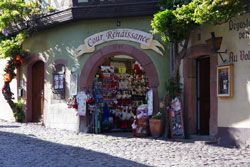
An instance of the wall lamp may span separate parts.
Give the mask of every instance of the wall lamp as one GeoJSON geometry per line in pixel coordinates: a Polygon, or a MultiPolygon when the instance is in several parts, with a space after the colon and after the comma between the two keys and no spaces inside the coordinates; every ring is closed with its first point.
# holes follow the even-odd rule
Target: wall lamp
{"type": "Polygon", "coordinates": [[[119,27],[121,26],[121,22],[119,21],[117,21],[116,26],[119,27]]]}
{"type": "Polygon", "coordinates": [[[206,40],[206,42],[210,48],[212,52],[217,53],[218,53],[223,63],[227,62],[226,61],[225,58],[224,60],[221,54],[223,53],[227,53],[227,50],[226,50],[223,52],[219,52],[217,51],[221,49],[220,48],[222,41],[223,37],[215,37],[215,33],[213,32],[211,32],[211,39],[206,40]]]}

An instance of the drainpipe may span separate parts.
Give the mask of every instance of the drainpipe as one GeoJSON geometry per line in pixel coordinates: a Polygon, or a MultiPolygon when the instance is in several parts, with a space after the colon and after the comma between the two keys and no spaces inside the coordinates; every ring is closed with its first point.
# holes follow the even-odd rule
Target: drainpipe
{"type": "Polygon", "coordinates": [[[170,46],[170,75],[172,78],[173,74],[173,43],[171,43],[170,46]]]}
{"type": "Polygon", "coordinates": [[[175,67],[175,48],[176,48],[174,43],[171,43],[170,46],[170,76],[173,77],[173,75],[175,67]]]}

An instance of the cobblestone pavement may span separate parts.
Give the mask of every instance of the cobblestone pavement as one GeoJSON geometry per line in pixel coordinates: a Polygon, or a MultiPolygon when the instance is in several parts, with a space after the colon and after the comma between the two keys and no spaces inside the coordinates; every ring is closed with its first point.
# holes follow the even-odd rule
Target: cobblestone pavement
{"type": "Polygon", "coordinates": [[[39,166],[44,167],[60,167],[65,166],[98,167],[111,166],[115,167],[158,166],[182,166],[186,167],[190,166],[194,167],[209,166],[213,167],[220,166],[231,167],[229,166],[246,167],[250,167],[250,148],[246,149],[229,148],[212,145],[203,145],[192,142],[192,140],[178,141],[172,141],[168,139],[153,139],[152,137],[144,138],[135,138],[130,134],[124,135],[123,137],[115,135],[78,134],[71,132],[62,130],[50,129],[34,123],[24,124],[9,122],[0,120],[0,166],[3,167],[31,167],[39,166]]]}

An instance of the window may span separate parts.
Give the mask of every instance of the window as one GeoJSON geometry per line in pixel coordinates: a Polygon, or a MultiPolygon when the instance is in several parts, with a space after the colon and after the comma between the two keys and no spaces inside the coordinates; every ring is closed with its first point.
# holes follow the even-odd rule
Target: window
{"type": "Polygon", "coordinates": [[[65,99],[65,65],[63,64],[59,64],[55,65],[55,66],[53,70],[53,99],[58,99],[56,100],[65,99]]]}

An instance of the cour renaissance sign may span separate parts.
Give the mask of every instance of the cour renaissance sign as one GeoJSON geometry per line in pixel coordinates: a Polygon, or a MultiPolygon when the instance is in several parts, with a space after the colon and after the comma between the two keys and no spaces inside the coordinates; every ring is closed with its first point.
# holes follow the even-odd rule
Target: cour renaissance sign
{"type": "Polygon", "coordinates": [[[96,46],[103,43],[111,41],[120,40],[129,41],[141,44],[142,45],[140,45],[142,49],[151,49],[162,55],[164,55],[163,54],[159,48],[163,48],[161,49],[164,50],[164,48],[158,41],[154,40],[153,39],[153,35],[149,33],[137,30],[129,29],[112,29],[114,30],[109,30],[101,32],[98,33],[91,36],[90,36],[84,40],[84,44],[79,46],[76,51],[76,56],[78,57],[86,53],[89,53],[94,52],[96,46]]]}

